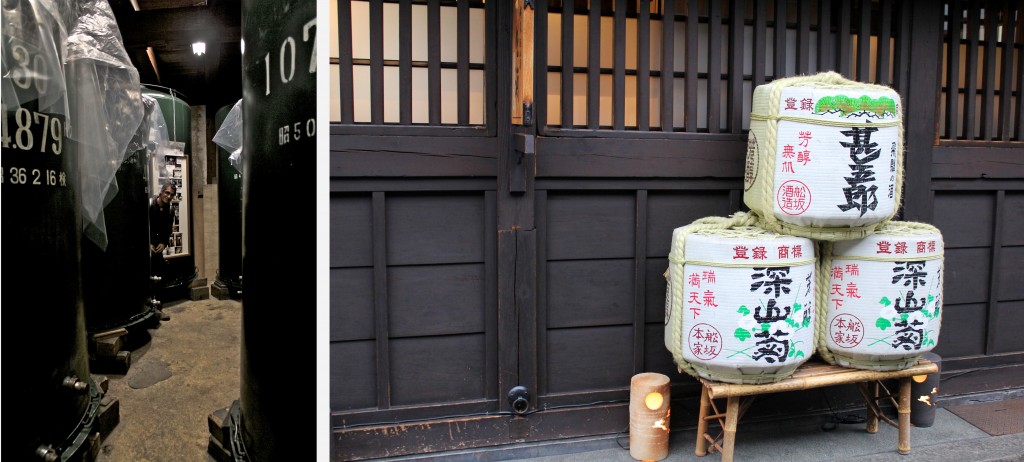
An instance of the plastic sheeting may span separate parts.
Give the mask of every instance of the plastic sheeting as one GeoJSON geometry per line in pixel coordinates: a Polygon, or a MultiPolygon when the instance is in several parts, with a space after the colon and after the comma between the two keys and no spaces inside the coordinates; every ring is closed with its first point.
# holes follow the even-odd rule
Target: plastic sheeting
{"type": "Polygon", "coordinates": [[[140,125],[144,112],[140,91],[140,80],[138,72],[132,65],[126,51],[114,15],[106,0],[87,0],[80,3],[68,33],[67,42],[66,75],[69,100],[69,138],[76,142],[79,150],[80,180],[83,226],[86,235],[101,248],[106,248],[106,228],[103,209],[117,193],[115,174],[125,157],[130,143],[140,125]]]}
{"type": "Polygon", "coordinates": [[[67,26],[56,2],[46,0],[32,1],[4,1],[2,12],[3,37],[2,46],[2,80],[1,87],[3,111],[21,107],[32,107],[37,111],[51,115],[66,116],[68,112],[66,87],[63,66],[64,47],[67,35],[67,26]]]}
{"type": "Polygon", "coordinates": [[[217,145],[231,153],[229,156],[229,162],[234,168],[241,172],[242,168],[243,121],[242,112],[242,100],[240,99],[232,108],[228,113],[212,140],[217,145]]]}

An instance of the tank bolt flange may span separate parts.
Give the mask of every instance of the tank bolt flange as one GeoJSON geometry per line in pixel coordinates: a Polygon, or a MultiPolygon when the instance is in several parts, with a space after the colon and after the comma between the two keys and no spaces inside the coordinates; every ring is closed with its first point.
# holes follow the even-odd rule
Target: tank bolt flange
{"type": "Polygon", "coordinates": [[[56,462],[59,458],[56,450],[50,445],[40,445],[36,450],[36,455],[41,459],[47,462],[56,462]]]}
{"type": "Polygon", "coordinates": [[[79,380],[77,376],[70,376],[63,379],[62,385],[72,390],[80,392],[85,391],[88,387],[88,383],[83,381],[79,380]]]}

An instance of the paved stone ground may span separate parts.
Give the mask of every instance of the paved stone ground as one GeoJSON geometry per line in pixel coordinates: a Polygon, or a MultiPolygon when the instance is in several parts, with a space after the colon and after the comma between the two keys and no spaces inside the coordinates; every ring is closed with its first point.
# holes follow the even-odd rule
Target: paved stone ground
{"type": "Polygon", "coordinates": [[[227,407],[238,398],[240,379],[241,302],[234,300],[205,299],[165,305],[164,311],[172,317],[158,328],[149,330],[151,341],[132,351],[132,364],[126,375],[105,374],[111,379],[108,394],[120,400],[120,422],[103,442],[99,460],[103,462],[210,462],[215,460],[206,453],[209,434],[206,417],[216,409],[227,407]]]}

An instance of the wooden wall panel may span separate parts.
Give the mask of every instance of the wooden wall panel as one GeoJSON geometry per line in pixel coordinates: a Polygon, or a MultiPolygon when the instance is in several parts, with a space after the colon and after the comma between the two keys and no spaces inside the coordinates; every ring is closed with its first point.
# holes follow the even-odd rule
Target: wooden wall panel
{"type": "Polygon", "coordinates": [[[677,370],[672,358],[671,354],[666,347],[664,341],[664,331],[665,327],[663,322],[657,323],[650,323],[645,326],[645,336],[644,359],[643,370],[646,372],[652,372],[661,373],[669,377],[673,382],[681,380],[685,374],[680,374],[677,370]]]}
{"type": "Polygon", "coordinates": [[[988,301],[991,248],[970,248],[968,249],[949,249],[945,250],[944,273],[944,290],[945,304],[975,303],[988,301]]]}
{"type": "Polygon", "coordinates": [[[626,324],[632,323],[634,295],[634,263],[632,259],[611,260],[553,261],[547,264],[548,283],[547,288],[547,327],[552,328],[594,326],[626,324]]]}
{"type": "Polygon", "coordinates": [[[650,191],[648,197],[647,256],[667,256],[670,250],[672,233],[674,229],[689,224],[697,219],[709,216],[726,216],[736,211],[731,209],[730,198],[728,191],[698,191],[676,192],[650,191]]]}
{"type": "Polygon", "coordinates": [[[633,326],[628,326],[562,329],[548,331],[547,362],[547,391],[552,393],[599,389],[628,387],[633,370],[633,353],[631,348],[623,348],[633,344],[633,326]]]}
{"type": "Polygon", "coordinates": [[[549,260],[593,258],[632,258],[634,253],[635,219],[635,193],[573,193],[549,192],[547,203],[547,254],[549,260]]]}
{"type": "Polygon", "coordinates": [[[376,407],[376,375],[374,345],[374,341],[360,341],[356,342],[346,342],[332,343],[330,347],[330,405],[333,412],[376,407]]]}
{"type": "Polygon", "coordinates": [[[373,339],[375,335],[374,318],[375,320],[373,293],[373,268],[332,268],[330,272],[330,341],[362,340],[373,339]]]}
{"type": "Polygon", "coordinates": [[[996,308],[999,321],[995,327],[995,331],[990,334],[995,337],[993,353],[998,353],[1019,352],[1024,351],[1024,335],[1020,334],[1024,331],[1024,301],[1015,301],[1011,302],[1000,302],[996,308]]]}
{"type": "MultiPolygon", "coordinates": [[[[1024,246],[1015,246],[1013,247],[1003,247],[1001,251],[1000,263],[1000,267],[997,271],[998,283],[998,301],[1015,301],[1024,300],[1024,269],[1020,268],[1024,260],[1024,246]]],[[[1011,313],[1011,316],[1024,320],[1024,311],[1011,313]]],[[[1024,338],[1024,334],[1020,337],[1024,338]]]]}
{"type": "Polygon", "coordinates": [[[485,373],[494,373],[484,371],[485,359],[485,337],[481,334],[438,337],[392,339],[390,343],[391,361],[391,383],[392,403],[397,406],[441,402],[449,402],[484,398],[486,394],[485,385],[485,373]]]}
{"type": "Polygon", "coordinates": [[[330,227],[331,231],[330,256],[330,267],[372,266],[372,208],[369,195],[345,195],[330,197],[330,227]]]}
{"type": "Polygon", "coordinates": [[[994,221],[994,195],[990,192],[984,192],[937,192],[935,195],[933,224],[942,231],[946,247],[959,247],[992,246],[992,229],[994,221]]]}
{"type": "Polygon", "coordinates": [[[388,268],[389,320],[389,331],[392,338],[399,337],[477,333],[484,332],[484,264],[461,264],[457,265],[433,265],[394,267],[388,268]]]}
{"type": "Polygon", "coordinates": [[[386,207],[387,259],[389,265],[483,262],[484,234],[484,205],[483,196],[479,194],[445,194],[417,193],[416,195],[398,194],[389,194],[386,207]]]}
{"type": "Polygon", "coordinates": [[[665,303],[667,283],[664,274],[668,267],[668,262],[667,258],[648,258],[646,262],[645,280],[645,322],[649,323],[660,322],[664,323],[665,313],[665,303]]]}
{"type": "Polygon", "coordinates": [[[943,304],[943,308],[939,337],[934,352],[945,358],[981,355],[985,353],[987,317],[987,304],[963,304],[957,305],[943,304]]]}
{"type": "Polygon", "coordinates": [[[1003,231],[1002,237],[1003,241],[1003,245],[1024,245],[1024,193],[1007,191],[1004,200],[1002,213],[1001,217],[1002,221],[1003,231]]]}
{"type": "Polygon", "coordinates": [[[954,395],[973,394],[982,391],[1007,390],[1024,388],[1024,364],[1017,363],[1000,367],[986,367],[944,377],[940,389],[940,395],[954,395]]]}

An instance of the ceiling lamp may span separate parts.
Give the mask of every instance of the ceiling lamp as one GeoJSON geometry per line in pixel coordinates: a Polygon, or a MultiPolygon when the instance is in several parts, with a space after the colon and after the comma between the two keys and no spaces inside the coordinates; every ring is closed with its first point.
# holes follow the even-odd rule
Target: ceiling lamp
{"type": "Polygon", "coordinates": [[[195,55],[199,56],[203,55],[206,51],[206,43],[201,41],[197,41],[190,46],[192,46],[192,50],[195,55]]]}

